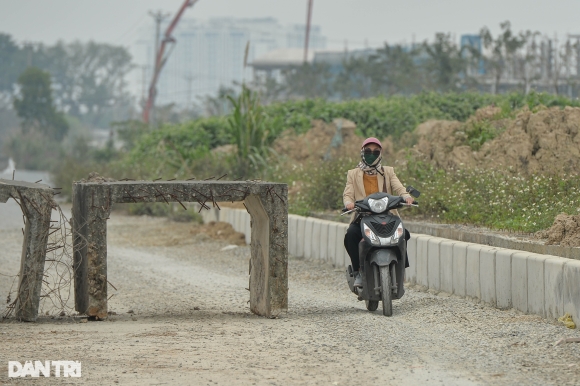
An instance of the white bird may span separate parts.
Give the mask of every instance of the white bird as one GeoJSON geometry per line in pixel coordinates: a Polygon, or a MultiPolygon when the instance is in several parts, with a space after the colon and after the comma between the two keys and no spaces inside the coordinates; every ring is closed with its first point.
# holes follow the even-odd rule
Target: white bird
{"type": "Polygon", "coordinates": [[[14,160],[11,158],[9,158],[8,165],[8,167],[0,173],[5,174],[12,174],[12,173],[15,169],[15,165],[16,167],[14,160]]]}

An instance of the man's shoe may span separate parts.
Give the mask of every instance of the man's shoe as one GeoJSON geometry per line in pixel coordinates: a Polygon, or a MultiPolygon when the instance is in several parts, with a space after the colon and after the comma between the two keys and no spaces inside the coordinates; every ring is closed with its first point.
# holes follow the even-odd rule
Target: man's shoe
{"type": "Polygon", "coordinates": [[[354,272],[355,279],[354,284],[354,288],[362,288],[363,284],[362,276],[359,271],[355,271],[357,272],[354,272]]]}

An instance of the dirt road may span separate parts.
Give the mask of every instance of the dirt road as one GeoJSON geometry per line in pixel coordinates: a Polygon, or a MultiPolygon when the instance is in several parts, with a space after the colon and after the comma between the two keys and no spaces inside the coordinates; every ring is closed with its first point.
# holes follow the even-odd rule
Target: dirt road
{"type": "MultiPolygon", "coordinates": [[[[114,312],[107,321],[82,323],[71,317],[44,317],[37,323],[20,323],[10,320],[0,325],[0,384],[61,384],[66,383],[142,385],[347,385],[360,384],[405,385],[435,384],[448,385],[578,384],[580,377],[580,344],[568,344],[552,347],[561,337],[580,337],[578,331],[513,311],[501,311],[452,297],[442,297],[410,289],[402,300],[394,302],[394,317],[384,318],[379,311],[370,314],[348,291],[342,270],[313,262],[291,258],[289,262],[289,312],[278,319],[268,319],[250,314],[248,304],[248,246],[220,251],[229,244],[202,233],[192,234],[193,225],[141,217],[127,217],[114,212],[109,224],[109,280],[117,289],[110,288],[110,311],[114,312]],[[73,360],[82,362],[82,378],[19,379],[7,377],[7,361],[73,360]]],[[[0,230],[0,273],[18,272],[21,238],[20,229],[0,230]]],[[[8,287],[8,279],[0,275],[0,295],[4,300],[8,287]]]]}

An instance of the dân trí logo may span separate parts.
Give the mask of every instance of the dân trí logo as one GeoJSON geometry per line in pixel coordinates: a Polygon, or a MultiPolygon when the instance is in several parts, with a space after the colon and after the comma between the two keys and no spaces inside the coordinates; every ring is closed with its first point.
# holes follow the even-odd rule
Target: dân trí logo
{"type": "Polygon", "coordinates": [[[81,377],[81,361],[33,361],[27,361],[23,364],[18,361],[8,361],[8,377],[21,377],[23,378],[29,376],[35,378],[42,376],[47,377],[53,376],[56,377],[81,377]]]}

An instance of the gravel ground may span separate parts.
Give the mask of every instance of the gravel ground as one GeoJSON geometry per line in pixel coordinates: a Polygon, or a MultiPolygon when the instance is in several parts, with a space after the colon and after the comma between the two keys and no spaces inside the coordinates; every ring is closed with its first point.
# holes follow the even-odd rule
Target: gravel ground
{"type": "MultiPolygon", "coordinates": [[[[109,280],[117,289],[110,288],[110,310],[114,312],[107,321],[82,323],[74,317],[44,317],[37,323],[21,323],[11,320],[0,324],[0,367],[5,369],[8,360],[78,360],[82,362],[82,382],[88,384],[127,384],[342,385],[358,384],[405,385],[430,384],[453,385],[577,385],[580,381],[580,344],[552,345],[562,337],[580,337],[578,330],[569,330],[558,324],[512,310],[502,311],[457,298],[438,296],[409,288],[404,298],[394,302],[394,315],[390,318],[383,317],[379,310],[371,313],[348,291],[343,272],[325,264],[291,257],[289,261],[289,312],[278,319],[266,319],[249,313],[248,272],[249,247],[220,251],[226,244],[203,234],[191,235],[192,225],[142,217],[129,217],[115,213],[109,223],[109,280]]],[[[0,230],[0,273],[18,272],[21,238],[20,230],[0,230]]],[[[30,384],[30,380],[10,379],[4,369],[0,374],[0,384],[30,384]]],[[[9,279],[0,275],[0,296],[4,299],[9,287],[9,279]]],[[[44,383],[67,381],[61,378],[37,380],[44,383]]]]}

